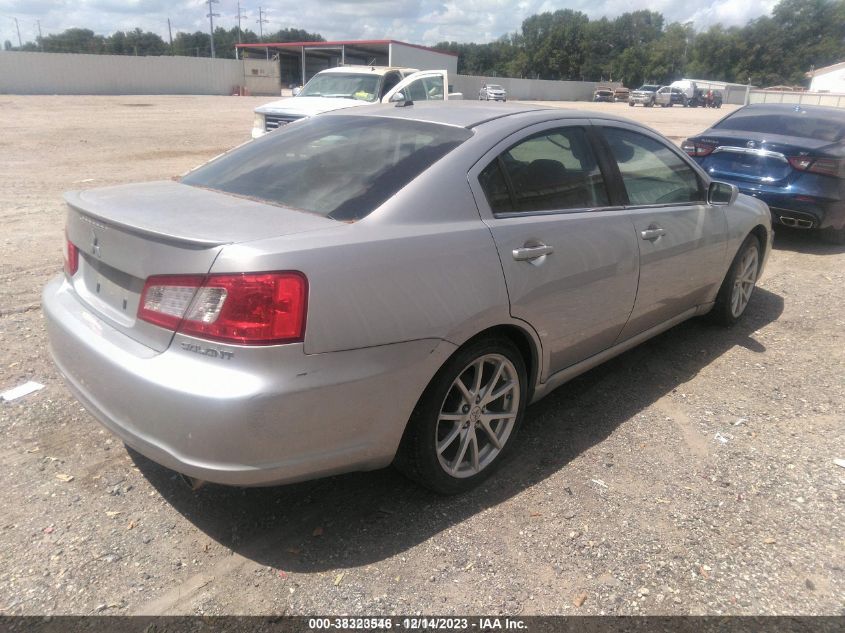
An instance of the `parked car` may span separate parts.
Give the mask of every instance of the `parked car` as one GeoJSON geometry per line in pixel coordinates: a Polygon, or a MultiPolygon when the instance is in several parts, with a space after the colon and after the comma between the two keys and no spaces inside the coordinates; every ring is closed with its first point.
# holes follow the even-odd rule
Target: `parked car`
{"type": "Polygon", "coordinates": [[[689,318],[709,313],[723,323],[734,323],[744,313],[771,244],[770,215],[764,203],[738,194],[734,186],[713,181],[671,141],[636,123],[591,112],[472,102],[450,105],[422,101],[406,107],[380,106],[325,113],[241,146],[176,180],[126,185],[69,193],[65,271],[44,288],[43,305],[53,358],[72,392],[103,425],[146,457],[195,479],[237,485],[275,484],[395,464],[413,478],[441,493],[460,492],[481,482],[512,448],[527,406],[575,376],[689,318]]]}
{"type": "Polygon", "coordinates": [[[762,200],[770,206],[773,222],[796,228],[819,230],[823,237],[836,243],[845,244],[845,111],[830,107],[780,104],[755,104],[740,108],[700,134],[686,140],[682,148],[713,177],[736,185],[742,192],[762,200]]]}
{"type": "Polygon", "coordinates": [[[673,88],[669,86],[662,86],[655,94],[654,102],[655,104],[665,108],[675,105],[680,105],[687,107],[688,102],[687,97],[683,91],[679,88],[673,88]]]}
{"type": "Polygon", "coordinates": [[[623,86],[618,86],[614,88],[614,101],[628,101],[630,94],[630,90],[623,86]]]}
{"type": "Polygon", "coordinates": [[[630,93],[628,100],[628,104],[632,107],[636,104],[640,104],[646,107],[653,107],[655,103],[655,93],[660,89],[660,85],[649,84],[645,84],[630,93]]]}
{"type": "Polygon", "coordinates": [[[389,102],[400,97],[415,100],[445,100],[462,98],[461,93],[448,93],[448,75],[446,70],[420,71],[410,68],[403,68],[368,66],[341,66],[324,70],[314,75],[295,96],[265,104],[255,109],[252,137],[256,138],[297,120],[334,110],[389,102]]]}
{"type": "Polygon", "coordinates": [[[613,89],[608,87],[598,87],[595,91],[593,101],[596,102],[614,102],[615,98],[615,94],[613,89]]]}
{"type": "Polygon", "coordinates": [[[479,92],[479,100],[490,101],[488,100],[507,102],[507,94],[505,90],[502,86],[495,84],[484,84],[479,92]]]}

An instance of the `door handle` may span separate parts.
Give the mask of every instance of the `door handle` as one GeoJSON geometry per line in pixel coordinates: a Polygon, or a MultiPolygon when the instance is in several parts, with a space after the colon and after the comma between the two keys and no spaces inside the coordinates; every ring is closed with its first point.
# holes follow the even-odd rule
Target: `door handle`
{"type": "Polygon", "coordinates": [[[554,249],[550,246],[541,243],[535,245],[514,249],[512,252],[513,259],[517,261],[527,261],[534,260],[549,254],[553,253],[554,249]]]}
{"type": "Polygon", "coordinates": [[[648,241],[654,241],[662,236],[666,235],[666,230],[661,227],[656,225],[651,225],[648,229],[641,231],[641,239],[648,241]]]}

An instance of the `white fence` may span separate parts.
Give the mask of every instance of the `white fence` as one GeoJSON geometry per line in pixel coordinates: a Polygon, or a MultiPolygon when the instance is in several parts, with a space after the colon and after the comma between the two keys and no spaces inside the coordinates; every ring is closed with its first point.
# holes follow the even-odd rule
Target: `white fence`
{"type": "MultiPolygon", "coordinates": [[[[601,84],[593,82],[559,81],[461,75],[457,75],[449,80],[455,91],[463,93],[464,99],[477,99],[480,88],[485,84],[492,84],[501,85],[507,92],[508,99],[527,100],[578,101],[591,101],[596,87],[601,84]]],[[[600,85],[619,85],[603,83],[600,85]]]]}
{"type": "Polygon", "coordinates": [[[792,92],[757,90],[751,90],[749,96],[749,102],[753,104],[766,103],[778,103],[810,105],[819,105],[845,108],[845,94],[833,93],[809,92],[792,92]]]}
{"type": "MultiPolygon", "coordinates": [[[[250,68],[245,73],[244,61],[238,60],[164,56],[152,57],[25,52],[0,52],[0,93],[13,94],[232,94],[236,87],[250,84],[261,78],[261,89],[267,82],[266,77],[279,74],[277,69],[273,74],[273,61],[249,60],[250,68]],[[262,64],[271,65],[266,69],[260,68],[262,64]]],[[[277,80],[267,87],[267,94],[278,94],[277,80]]]]}

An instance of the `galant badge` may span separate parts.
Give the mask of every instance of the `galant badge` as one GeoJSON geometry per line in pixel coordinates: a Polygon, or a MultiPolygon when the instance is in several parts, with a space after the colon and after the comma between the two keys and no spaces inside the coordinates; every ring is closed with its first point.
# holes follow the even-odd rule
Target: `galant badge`
{"type": "Polygon", "coordinates": [[[92,231],[91,238],[92,238],[91,251],[93,255],[100,259],[101,257],[100,246],[99,239],[96,233],[92,231]]]}

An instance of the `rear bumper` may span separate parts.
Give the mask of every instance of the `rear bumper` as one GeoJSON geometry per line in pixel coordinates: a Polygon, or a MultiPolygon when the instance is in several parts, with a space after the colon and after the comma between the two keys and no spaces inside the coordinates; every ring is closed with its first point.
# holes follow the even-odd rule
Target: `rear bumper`
{"type": "Polygon", "coordinates": [[[225,484],[249,486],[284,483],[344,472],[379,468],[391,463],[408,418],[425,386],[455,347],[440,340],[422,340],[351,351],[306,355],[301,344],[256,348],[212,345],[234,353],[228,360],[196,353],[196,344],[208,348],[207,342],[177,335],[169,349],[159,354],[116,331],[80,303],[63,276],[47,284],[42,297],[52,355],[73,394],[105,426],[128,445],[157,463],[195,478],[225,484]],[[182,343],[195,343],[194,348],[183,349],[182,343]]]}
{"type": "Polygon", "coordinates": [[[788,226],[800,228],[840,228],[845,227],[845,202],[839,201],[829,201],[818,199],[814,202],[797,200],[794,195],[789,195],[757,189],[749,189],[746,183],[733,182],[739,187],[741,193],[752,196],[764,202],[769,206],[773,223],[788,226]]]}

